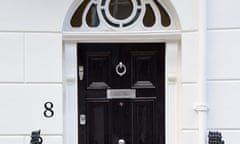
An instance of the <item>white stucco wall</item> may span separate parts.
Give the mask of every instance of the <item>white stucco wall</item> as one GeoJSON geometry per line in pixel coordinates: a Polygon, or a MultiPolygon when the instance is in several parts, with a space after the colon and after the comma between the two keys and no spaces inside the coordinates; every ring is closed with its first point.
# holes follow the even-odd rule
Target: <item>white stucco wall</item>
{"type": "MultiPolygon", "coordinates": [[[[237,18],[240,11],[238,6],[240,2],[233,0],[212,0],[208,2],[208,36],[207,40],[208,44],[207,46],[208,52],[207,50],[208,92],[208,102],[209,106],[208,121],[208,126],[209,130],[222,132],[225,143],[238,144],[240,140],[239,123],[240,117],[236,114],[240,108],[239,102],[240,98],[238,97],[240,93],[239,88],[240,72],[239,63],[240,59],[239,55],[239,44],[238,40],[240,36],[240,20],[237,18]]],[[[198,102],[198,59],[199,61],[198,52],[198,33],[197,32],[183,32],[181,52],[182,54],[182,94],[179,101],[180,113],[180,141],[185,144],[196,143],[198,136],[197,114],[193,109],[198,102]]],[[[182,2],[178,1],[179,5],[175,8],[184,7],[182,2]]],[[[192,15],[196,16],[195,23],[197,20],[197,10],[196,13],[190,15],[190,19],[192,15]]],[[[189,17],[185,16],[187,20],[189,17]]],[[[195,7],[192,11],[196,10],[195,7]]],[[[186,8],[187,10],[192,8],[186,8]]],[[[183,30],[185,29],[183,25],[183,30]]],[[[195,3],[197,5],[196,0],[195,3]]]]}
{"type": "Polygon", "coordinates": [[[199,72],[198,64],[199,66],[199,57],[198,53],[199,49],[198,31],[199,13],[199,1],[185,0],[181,1],[177,0],[171,0],[178,14],[181,25],[182,33],[181,46],[180,50],[181,58],[181,72],[180,70],[181,78],[181,86],[180,91],[179,89],[180,94],[178,98],[178,126],[179,134],[177,143],[182,144],[188,144],[197,143],[198,139],[198,113],[194,110],[194,106],[198,103],[199,95],[199,84],[198,86],[199,75],[198,70],[199,72]]]}
{"type": "Polygon", "coordinates": [[[52,144],[63,144],[63,75],[62,64],[63,66],[62,55],[62,28],[64,19],[68,9],[73,1],[69,0],[53,0],[49,1],[45,0],[38,1],[26,0],[17,1],[17,0],[0,1],[0,65],[1,69],[0,74],[0,112],[1,116],[0,125],[0,143],[5,144],[29,144],[31,131],[40,129],[45,143],[52,144]],[[43,116],[43,112],[45,111],[44,104],[48,101],[54,102],[54,117],[48,119],[43,116]]]}
{"type": "Polygon", "coordinates": [[[44,0],[20,0],[22,1],[14,0],[8,0],[6,1],[1,1],[0,3],[0,7],[1,11],[0,16],[1,21],[0,22],[0,31],[31,31],[36,32],[34,31],[55,32],[61,32],[62,28],[63,21],[67,12],[67,11],[73,0],[50,0],[52,1],[44,0]]]}
{"type": "Polygon", "coordinates": [[[208,124],[210,129],[218,130],[223,132],[223,138],[225,141],[225,143],[238,144],[240,140],[240,124],[239,126],[240,117],[237,113],[240,108],[239,102],[240,98],[239,96],[240,94],[239,88],[240,72],[239,64],[240,58],[238,54],[240,51],[239,47],[240,25],[240,21],[237,17],[240,12],[239,6],[240,2],[235,0],[212,0],[207,2],[209,6],[208,8],[209,12],[208,17],[208,60],[207,58],[208,64],[208,97],[209,105],[210,109],[208,117],[208,124]]]}
{"type": "MultiPolygon", "coordinates": [[[[0,119],[0,143],[9,144],[29,144],[29,137],[31,130],[41,128],[47,144],[61,144],[63,137],[63,108],[62,104],[63,92],[63,87],[62,33],[62,29],[65,16],[73,1],[74,0],[20,0],[9,0],[5,1],[0,1],[0,105],[0,114],[5,116],[0,119]],[[41,119],[45,101],[54,101],[55,119],[41,119]],[[48,125],[55,126],[49,129],[48,125]]],[[[240,35],[240,21],[238,18],[240,1],[232,0],[210,0],[208,3],[208,65],[208,97],[210,110],[208,116],[209,128],[215,130],[220,130],[223,134],[226,143],[234,144],[238,144],[240,140],[240,127],[239,123],[240,117],[236,114],[240,108],[239,102],[240,74],[240,68],[238,65],[240,58],[238,55],[240,45],[237,40],[240,35]]],[[[199,9],[197,0],[170,0],[176,9],[181,24],[182,36],[180,52],[181,67],[179,72],[181,76],[181,86],[179,90],[180,94],[178,98],[178,114],[179,144],[189,144],[196,143],[198,136],[198,117],[193,108],[198,101],[199,86],[198,88],[198,65],[199,61],[198,52],[198,13],[199,9]]]]}
{"type": "Polygon", "coordinates": [[[29,144],[29,138],[31,131],[41,129],[43,135],[46,143],[48,142],[52,144],[62,144],[63,126],[63,108],[62,61],[62,37],[60,33],[16,32],[0,32],[0,65],[1,69],[0,74],[0,112],[1,116],[0,125],[1,128],[0,133],[0,143],[9,144],[15,143],[24,144],[29,144]],[[44,104],[49,101],[53,103],[54,117],[48,119],[44,117],[43,112],[45,111],[44,104]]]}

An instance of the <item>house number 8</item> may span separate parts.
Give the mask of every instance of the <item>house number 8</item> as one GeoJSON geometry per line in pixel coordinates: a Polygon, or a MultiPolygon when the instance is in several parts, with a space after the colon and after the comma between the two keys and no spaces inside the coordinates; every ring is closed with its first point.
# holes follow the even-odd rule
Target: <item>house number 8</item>
{"type": "Polygon", "coordinates": [[[44,115],[46,118],[50,118],[54,116],[53,106],[54,108],[54,106],[52,102],[47,102],[44,104],[45,112],[44,110],[44,115]]]}

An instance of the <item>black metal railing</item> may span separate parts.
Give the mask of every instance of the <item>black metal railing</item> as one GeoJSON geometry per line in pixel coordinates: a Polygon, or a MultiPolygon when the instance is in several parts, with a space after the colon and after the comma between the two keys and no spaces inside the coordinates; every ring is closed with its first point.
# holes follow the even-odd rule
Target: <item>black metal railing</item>
{"type": "Polygon", "coordinates": [[[222,134],[220,132],[214,131],[216,132],[210,131],[208,135],[208,144],[224,144],[224,141],[222,139],[222,134]]]}

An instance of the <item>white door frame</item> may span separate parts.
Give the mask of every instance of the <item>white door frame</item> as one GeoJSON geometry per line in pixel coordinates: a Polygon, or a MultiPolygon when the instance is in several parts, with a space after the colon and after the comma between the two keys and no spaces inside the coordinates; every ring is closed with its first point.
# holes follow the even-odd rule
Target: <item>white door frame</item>
{"type": "Polygon", "coordinates": [[[101,43],[132,43],[130,42],[139,43],[146,43],[153,42],[158,43],[162,42],[166,43],[166,84],[165,103],[166,139],[166,144],[177,144],[179,139],[178,135],[179,131],[178,101],[181,78],[181,57],[180,52],[181,48],[180,46],[181,34],[177,32],[171,32],[163,33],[158,32],[124,33],[113,32],[103,33],[105,32],[97,33],[76,33],[63,33],[63,46],[64,78],[64,144],[78,144],[78,129],[77,118],[78,112],[77,93],[77,80],[78,76],[77,71],[77,43],[92,43],[96,42],[101,43]]]}

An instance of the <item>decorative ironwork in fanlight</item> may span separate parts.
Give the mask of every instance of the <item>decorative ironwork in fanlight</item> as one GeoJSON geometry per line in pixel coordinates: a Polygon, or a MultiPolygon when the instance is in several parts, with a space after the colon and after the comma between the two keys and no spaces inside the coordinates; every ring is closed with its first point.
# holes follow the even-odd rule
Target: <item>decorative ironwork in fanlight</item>
{"type": "Polygon", "coordinates": [[[160,2],[162,0],[82,0],[78,8],[72,14],[70,21],[70,25],[72,29],[85,30],[110,30],[114,29],[121,30],[126,30],[130,29],[132,30],[147,29],[145,30],[168,29],[174,27],[175,24],[173,23],[172,18],[169,14],[167,10],[160,2]]]}

